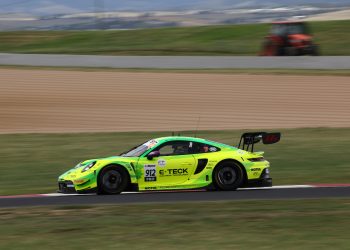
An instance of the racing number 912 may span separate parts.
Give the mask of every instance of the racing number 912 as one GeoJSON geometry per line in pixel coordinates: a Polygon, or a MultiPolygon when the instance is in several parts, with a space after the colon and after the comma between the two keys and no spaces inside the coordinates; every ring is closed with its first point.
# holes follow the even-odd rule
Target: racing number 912
{"type": "Polygon", "coordinates": [[[156,170],[154,169],[147,169],[146,172],[146,177],[155,177],[156,170]]]}
{"type": "Polygon", "coordinates": [[[144,173],[145,181],[156,181],[156,165],[144,165],[144,173]]]}

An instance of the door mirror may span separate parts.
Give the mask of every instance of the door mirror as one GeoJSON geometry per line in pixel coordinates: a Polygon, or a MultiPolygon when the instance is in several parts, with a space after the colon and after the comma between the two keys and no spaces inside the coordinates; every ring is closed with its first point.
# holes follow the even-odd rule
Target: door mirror
{"type": "Polygon", "coordinates": [[[150,160],[151,160],[156,157],[159,157],[160,156],[160,152],[158,151],[152,151],[154,152],[150,152],[147,156],[147,159],[150,160]]]}

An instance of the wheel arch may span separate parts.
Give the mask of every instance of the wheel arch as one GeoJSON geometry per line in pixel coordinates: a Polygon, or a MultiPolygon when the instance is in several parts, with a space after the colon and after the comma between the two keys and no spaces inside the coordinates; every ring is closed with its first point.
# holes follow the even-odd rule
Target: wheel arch
{"type": "Polygon", "coordinates": [[[132,182],[132,175],[130,174],[130,170],[126,167],[123,165],[119,163],[108,163],[110,164],[106,164],[104,167],[100,168],[96,176],[97,187],[98,185],[99,187],[99,182],[100,176],[103,170],[107,168],[113,167],[115,168],[120,167],[122,168],[127,172],[128,176],[128,184],[129,186],[132,182]]]}
{"type": "Polygon", "coordinates": [[[237,160],[232,158],[228,158],[228,159],[221,160],[221,161],[217,163],[213,169],[212,174],[213,176],[215,168],[221,164],[225,162],[233,162],[238,165],[241,169],[243,173],[243,179],[244,177],[242,185],[244,185],[248,180],[248,178],[246,170],[243,164],[237,160]]]}

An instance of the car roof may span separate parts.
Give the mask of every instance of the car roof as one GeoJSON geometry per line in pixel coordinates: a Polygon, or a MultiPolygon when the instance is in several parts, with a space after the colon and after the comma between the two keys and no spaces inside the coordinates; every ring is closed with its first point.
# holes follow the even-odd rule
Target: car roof
{"type": "Polygon", "coordinates": [[[215,145],[228,146],[230,146],[225,144],[213,141],[201,138],[194,137],[178,136],[170,136],[166,137],[162,137],[153,139],[156,140],[160,142],[170,141],[185,140],[196,142],[207,143],[211,145],[215,145]]]}

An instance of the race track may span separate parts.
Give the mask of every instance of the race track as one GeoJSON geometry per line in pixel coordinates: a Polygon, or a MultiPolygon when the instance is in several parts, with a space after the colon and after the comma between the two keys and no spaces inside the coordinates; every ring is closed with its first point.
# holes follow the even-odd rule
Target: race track
{"type": "MultiPolygon", "coordinates": [[[[84,132],[123,131],[177,131],[194,129],[197,125],[200,130],[220,129],[255,128],[258,121],[259,128],[332,127],[348,127],[350,123],[349,98],[350,88],[348,77],[332,76],[300,76],[203,74],[169,73],[97,72],[0,69],[0,133],[84,132]]],[[[129,68],[263,68],[350,69],[350,57],[277,57],[273,58],[253,57],[118,57],[96,56],[44,55],[22,55],[0,54],[0,65],[61,66],[129,68]]],[[[233,192],[164,192],[132,193],[110,196],[82,195],[32,195],[0,197],[0,207],[59,205],[112,204],[155,202],[204,201],[266,199],[304,199],[342,197],[350,198],[350,187],[345,186],[331,187],[305,187],[296,188],[246,189],[233,192]]]]}
{"type": "Polygon", "coordinates": [[[71,67],[97,67],[120,68],[147,68],[170,69],[221,69],[230,68],[243,69],[247,68],[264,69],[278,68],[279,69],[350,69],[350,56],[328,56],[312,57],[308,56],[294,57],[268,57],[246,56],[107,56],[85,55],[56,55],[34,54],[14,54],[0,53],[0,65],[15,65],[38,66],[71,67]]]}
{"type": "Polygon", "coordinates": [[[129,193],[118,195],[107,195],[103,196],[91,195],[62,195],[57,194],[37,195],[31,195],[0,197],[0,207],[13,207],[34,206],[57,205],[80,205],[103,204],[149,203],[178,202],[220,201],[240,200],[283,199],[303,199],[326,198],[332,198],[339,197],[350,198],[350,189],[349,185],[332,187],[322,186],[324,187],[313,187],[305,185],[306,186],[297,186],[254,189],[242,189],[237,191],[225,192],[194,191],[164,192],[129,193]]]}

